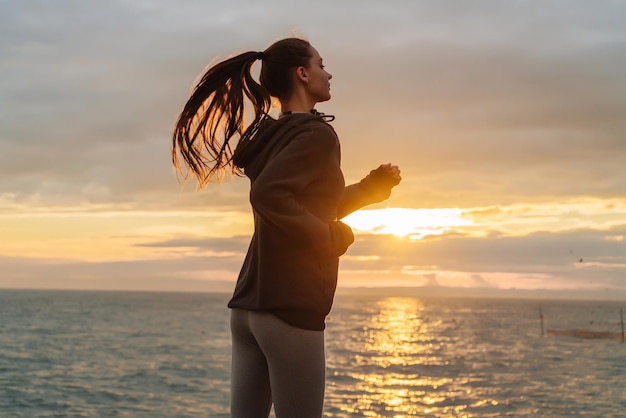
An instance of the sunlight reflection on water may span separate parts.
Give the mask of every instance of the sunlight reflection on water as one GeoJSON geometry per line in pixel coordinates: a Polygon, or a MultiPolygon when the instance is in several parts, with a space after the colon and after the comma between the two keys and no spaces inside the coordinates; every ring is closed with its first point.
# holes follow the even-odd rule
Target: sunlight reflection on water
{"type": "MultiPolygon", "coordinates": [[[[378,411],[383,410],[391,416],[400,417],[432,412],[433,405],[445,403],[448,393],[439,389],[452,384],[451,378],[422,376],[418,373],[406,373],[416,365],[441,365],[447,363],[439,353],[442,343],[438,336],[443,321],[425,322],[422,313],[424,307],[420,300],[413,298],[391,297],[375,302],[369,309],[372,315],[370,323],[363,327],[361,333],[353,336],[361,346],[361,355],[355,355],[352,370],[345,373],[355,381],[357,399],[350,405],[343,405],[341,409],[343,413],[367,416],[380,416],[378,411]]],[[[334,416],[347,416],[340,413],[334,416]]]]}
{"type": "MultiPolygon", "coordinates": [[[[390,417],[399,418],[420,416],[437,417],[459,416],[473,418],[512,416],[620,416],[626,405],[623,399],[624,364],[618,360],[626,346],[617,341],[597,341],[582,343],[578,340],[540,337],[537,302],[518,300],[476,300],[372,296],[339,297],[327,328],[327,390],[325,417],[336,418],[359,417],[390,417]]],[[[589,312],[594,310],[593,321],[611,321],[614,315],[617,304],[585,302],[552,302],[544,304],[544,313],[552,325],[565,328],[588,321],[589,312]]]]}
{"type": "MultiPolygon", "coordinates": [[[[509,416],[538,417],[583,416],[597,418],[625,416],[624,384],[626,344],[612,340],[586,340],[540,336],[537,301],[388,297],[384,295],[338,295],[326,332],[327,384],[324,418],[382,417],[461,417],[476,418],[509,416]]],[[[87,292],[12,291],[0,291],[0,416],[18,418],[58,416],[137,417],[229,417],[230,335],[226,305],[229,295],[87,292]]],[[[607,328],[619,326],[615,318],[623,304],[618,302],[542,301],[547,327],[568,329],[589,326],[607,328]]]]}
{"type": "MultiPolygon", "coordinates": [[[[389,297],[376,300],[369,306],[365,308],[370,316],[368,321],[353,331],[352,336],[355,351],[350,364],[330,364],[334,377],[329,381],[330,391],[341,396],[338,383],[353,382],[351,399],[344,398],[343,402],[333,405],[331,417],[366,416],[380,416],[401,417],[430,415],[439,416],[453,415],[457,416],[469,407],[481,407],[488,404],[494,406],[499,403],[491,399],[477,399],[471,389],[471,378],[447,375],[440,370],[449,364],[450,355],[455,356],[450,347],[451,335],[457,331],[458,326],[454,318],[447,321],[440,316],[436,318],[425,315],[423,302],[417,298],[389,297]],[[474,398],[466,401],[458,401],[464,398],[474,398]]],[[[338,360],[332,357],[331,362],[338,360]]]]}

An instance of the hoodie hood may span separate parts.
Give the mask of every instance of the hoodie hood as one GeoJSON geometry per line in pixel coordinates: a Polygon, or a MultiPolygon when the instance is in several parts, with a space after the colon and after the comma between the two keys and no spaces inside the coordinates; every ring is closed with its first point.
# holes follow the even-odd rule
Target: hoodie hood
{"type": "Polygon", "coordinates": [[[294,113],[282,117],[278,119],[268,117],[262,121],[256,134],[249,142],[238,144],[233,160],[234,164],[243,169],[246,176],[253,180],[258,176],[265,166],[268,160],[279,152],[294,138],[310,129],[313,124],[321,123],[327,125],[322,116],[310,113],[294,113]]]}

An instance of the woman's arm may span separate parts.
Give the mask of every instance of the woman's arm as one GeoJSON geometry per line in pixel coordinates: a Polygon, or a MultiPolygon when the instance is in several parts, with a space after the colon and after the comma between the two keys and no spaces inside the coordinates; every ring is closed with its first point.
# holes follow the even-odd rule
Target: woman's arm
{"type": "Polygon", "coordinates": [[[373,170],[363,179],[358,183],[346,187],[341,201],[338,206],[338,219],[341,219],[351,213],[365,206],[375,203],[381,202],[389,198],[392,188],[401,182],[400,170],[397,166],[389,164],[384,164],[373,170]]]}

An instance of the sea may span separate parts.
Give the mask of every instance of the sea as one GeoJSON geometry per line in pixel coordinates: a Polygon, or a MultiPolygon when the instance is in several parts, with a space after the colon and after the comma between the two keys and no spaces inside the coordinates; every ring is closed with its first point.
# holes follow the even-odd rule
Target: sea
{"type": "MultiPolygon", "coordinates": [[[[626,302],[452,298],[429,298],[409,295],[339,293],[326,328],[327,384],[324,417],[626,417],[626,344],[618,338],[581,338],[577,336],[548,336],[548,329],[579,329],[620,332],[620,308],[626,308],[626,302]]],[[[0,418],[74,417],[229,417],[230,341],[228,294],[84,291],[0,290],[0,418]]]]}

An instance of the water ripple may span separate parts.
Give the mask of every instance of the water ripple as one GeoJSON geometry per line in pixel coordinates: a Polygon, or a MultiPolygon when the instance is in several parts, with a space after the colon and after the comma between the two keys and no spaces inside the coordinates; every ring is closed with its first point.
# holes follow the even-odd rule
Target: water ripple
{"type": "MultiPolygon", "coordinates": [[[[626,374],[625,345],[615,341],[540,337],[537,302],[522,301],[436,300],[401,297],[338,296],[326,333],[328,375],[325,417],[393,417],[430,416],[434,417],[569,416],[618,417],[624,412],[623,378],[626,374]]],[[[61,417],[228,417],[230,370],[230,338],[228,327],[227,295],[94,292],[0,291],[0,417],[6,418],[61,417]]],[[[594,302],[553,302],[544,304],[543,313],[551,326],[577,328],[590,324],[587,312],[593,312],[594,327],[614,325],[618,304],[594,302]]]]}

